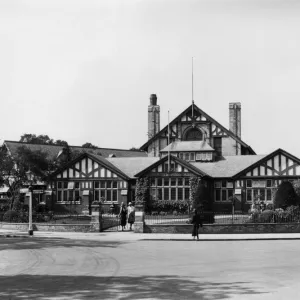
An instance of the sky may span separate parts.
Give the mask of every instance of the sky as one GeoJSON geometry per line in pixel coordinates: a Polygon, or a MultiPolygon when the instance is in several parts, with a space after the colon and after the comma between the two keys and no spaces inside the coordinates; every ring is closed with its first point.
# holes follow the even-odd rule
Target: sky
{"type": "Polygon", "coordinates": [[[192,97],[191,62],[194,56],[194,99],[196,105],[228,129],[229,123],[229,102],[242,102],[242,140],[252,147],[258,154],[266,154],[281,148],[300,158],[300,139],[298,135],[300,104],[300,1],[284,0],[131,0],[124,1],[62,0],[34,0],[28,1],[0,0],[0,83],[1,119],[0,136],[1,140],[19,140],[23,133],[45,134],[54,139],[66,140],[71,145],[81,145],[88,141],[100,147],[128,149],[132,147],[139,147],[147,141],[147,116],[150,94],[157,94],[161,112],[161,128],[167,125],[168,109],[172,120],[191,104],[192,97]]]}

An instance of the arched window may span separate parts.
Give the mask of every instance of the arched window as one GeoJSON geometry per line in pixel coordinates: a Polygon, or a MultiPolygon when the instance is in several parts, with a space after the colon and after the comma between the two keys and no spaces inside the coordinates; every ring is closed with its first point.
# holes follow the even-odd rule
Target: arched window
{"type": "Polygon", "coordinates": [[[186,141],[193,141],[202,140],[203,138],[202,132],[199,130],[195,128],[193,128],[189,130],[186,135],[185,138],[186,141]]]}

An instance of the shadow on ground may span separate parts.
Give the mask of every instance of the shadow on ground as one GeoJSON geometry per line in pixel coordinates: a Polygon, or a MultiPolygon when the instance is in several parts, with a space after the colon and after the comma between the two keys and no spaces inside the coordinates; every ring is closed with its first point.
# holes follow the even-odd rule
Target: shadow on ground
{"type": "Polygon", "coordinates": [[[204,300],[229,299],[231,295],[238,294],[242,300],[244,295],[255,294],[261,294],[262,292],[257,291],[250,287],[250,283],[246,282],[238,282],[226,283],[216,282],[212,283],[208,282],[204,282],[200,283],[190,278],[175,276],[160,276],[120,277],[122,276],[110,277],[74,276],[27,275],[18,275],[16,276],[0,276],[0,282],[1,286],[0,295],[0,299],[39,299],[43,300],[56,299],[120,299],[124,300],[141,299],[200,299],[204,300]]]}
{"type": "Polygon", "coordinates": [[[0,238],[0,250],[19,250],[34,249],[53,248],[57,248],[80,247],[112,247],[114,248],[126,243],[127,242],[121,241],[104,241],[99,238],[99,240],[77,240],[65,238],[50,238],[52,237],[46,238],[39,237],[29,238],[25,238],[12,237],[8,238],[0,238]]]}

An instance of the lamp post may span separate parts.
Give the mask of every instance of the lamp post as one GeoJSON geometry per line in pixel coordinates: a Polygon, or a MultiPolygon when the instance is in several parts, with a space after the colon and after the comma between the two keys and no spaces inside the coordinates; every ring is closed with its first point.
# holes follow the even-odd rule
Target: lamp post
{"type": "Polygon", "coordinates": [[[30,170],[26,172],[26,174],[29,184],[28,190],[29,194],[29,220],[28,235],[32,236],[33,234],[32,216],[32,184],[34,179],[34,175],[30,170]]]}

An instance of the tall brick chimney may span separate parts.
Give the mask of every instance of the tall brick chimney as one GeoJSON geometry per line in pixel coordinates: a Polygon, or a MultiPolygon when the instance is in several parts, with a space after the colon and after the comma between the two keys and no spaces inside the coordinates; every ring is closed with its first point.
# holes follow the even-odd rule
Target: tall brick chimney
{"type": "Polygon", "coordinates": [[[150,97],[150,104],[148,107],[148,139],[152,138],[154,135],[160,131],[160,107],[161,106],[157,105],[157,98],[156,94],[151,94],[150,97]]]}
{"type": "Polygon", "coordinates": [[[229,103],[229,130],[233,132],[237,137],[241,138],[241,103],[239,102],[235,102],[233,103],[229,103]]]}

